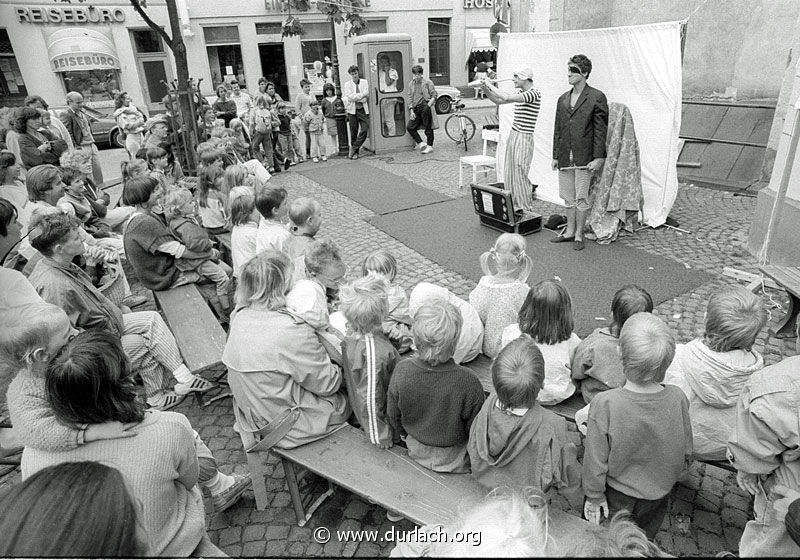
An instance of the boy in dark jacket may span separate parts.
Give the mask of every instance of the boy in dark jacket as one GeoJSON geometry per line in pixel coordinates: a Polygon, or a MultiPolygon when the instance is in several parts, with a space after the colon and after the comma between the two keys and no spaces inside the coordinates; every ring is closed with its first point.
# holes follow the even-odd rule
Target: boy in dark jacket
{"type": "Polygon", "coordinates": [[[201,258],[184,259],[177,255],[175,262],[178,269],[182,271],[192,270],[214,282],[220,303],[227,314],[231,310],[231,304],[229,295],[231,268],[219,259],[219,252],[214,248],[206,230],[198,222],[196,216],[196,202],[190,191],[184,188],[177,188],[167,193],[164,198],[164,210],[170,231],[189,251],[206,255],[201,258]]]}

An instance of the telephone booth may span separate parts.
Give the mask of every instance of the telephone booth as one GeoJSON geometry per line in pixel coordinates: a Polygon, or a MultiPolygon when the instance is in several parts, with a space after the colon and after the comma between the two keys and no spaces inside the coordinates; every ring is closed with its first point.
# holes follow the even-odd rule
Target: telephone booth
{"type": "Polygon", "coordinates": [[[413,141],[405,129],[409,115],[408,105],[412,63],[411,52],[411,36],[403,33],[365,34],[355,38],[353,42],[355,58],[361,76],[368,81],[371,93],[369,100],[370,135],[366,143],[367,148],[375,152],[412,147],[413,141]]]}

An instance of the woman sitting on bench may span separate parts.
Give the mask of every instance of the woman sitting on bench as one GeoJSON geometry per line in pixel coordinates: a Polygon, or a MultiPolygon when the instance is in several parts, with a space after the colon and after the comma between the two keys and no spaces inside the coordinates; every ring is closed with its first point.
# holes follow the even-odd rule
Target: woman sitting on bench
{"type": "Polygon", "coordinates": [[[292,263],[284,253],[266,249],[243,266],[236,295],[236,304],[239,309],[232,318],[228,340],[221,360],[228,368],[228,379],[235,401],[236,422],[246,448],[249,434],[263,428],[291,409],[300,410],[294,423],[282,424],[288,430],[275,447],[289,449],[323,438],[343,426],[351,413],[345,393],[341,391],[342,375],[338,367],[331,362],[313,327],[286,311],[285,296],[291,285],[292,263]]]}

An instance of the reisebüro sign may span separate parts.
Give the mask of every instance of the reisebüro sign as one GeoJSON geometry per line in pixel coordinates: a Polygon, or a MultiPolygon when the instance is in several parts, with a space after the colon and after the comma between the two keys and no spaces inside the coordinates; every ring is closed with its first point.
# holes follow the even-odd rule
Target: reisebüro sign
{"type": "Polygon", "coordinates": [[[125,19],[125,11],[120,8],[109,8],[90,6],[37,8],[15,6],[15,13],[19,23],[27,23],[57,24],[61,23],[74,24],[89,23],[93,24],[102,23],[123,23],[125,19]]]}

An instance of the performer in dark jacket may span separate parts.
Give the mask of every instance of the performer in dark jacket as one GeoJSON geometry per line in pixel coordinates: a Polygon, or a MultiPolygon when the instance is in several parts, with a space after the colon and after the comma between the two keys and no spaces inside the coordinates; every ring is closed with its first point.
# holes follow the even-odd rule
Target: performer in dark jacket
{"type": "Polygon", "coordinates": [[[559,97],[557,104],[553,145],[553,170],[559,170],[559,194],[566,203],[568,224],[563,234],[550,240],[555,243],[573,241],[573,249],[580,250],[584,249],[583,232],[589,208],[589,187],[592,174],[601,172],[606,155],[606,139],[608,124],[608,105],[605,95],[600,91],[588,85],[587,81],[592,69],[592,63],[586,56],[578,54],[568,60],[568,80],[572,88],[559,97]]]}

